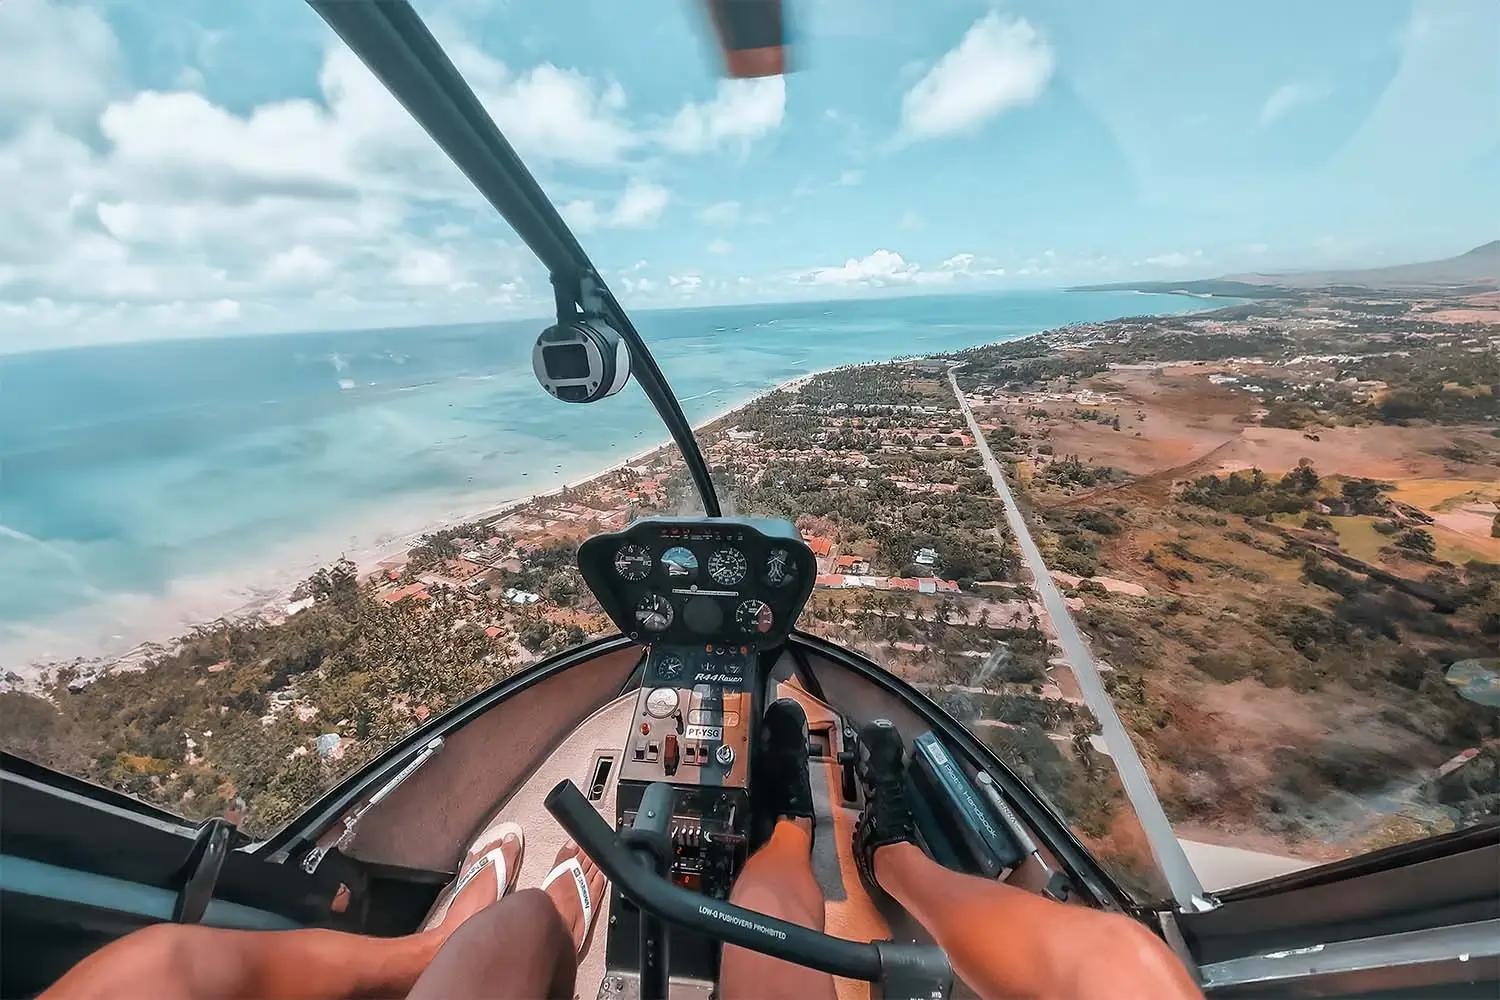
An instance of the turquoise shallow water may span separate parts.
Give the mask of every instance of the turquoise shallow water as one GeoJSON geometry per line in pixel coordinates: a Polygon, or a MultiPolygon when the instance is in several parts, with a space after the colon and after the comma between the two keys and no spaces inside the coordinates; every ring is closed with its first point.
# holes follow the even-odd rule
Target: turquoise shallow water
{"type": "MultiPolygon", "coordinates": [[[[513,321],[457,326],[151,342],[0,356],[0,558],[8,583],[0,592],[0,670],[37,657],[60,658],[120,649],[187,622],[212,617],[283,584],[288,574],[345,551],[367,550],[435,520],[557,485],[613,463],[660,440],[665,432],[637,386],[593,407],[572,406],[545,397],[530,372],[529,351],[540,321],[513,321]]],[[[692,420],[698,422],[786,379],[836,365],[967,347],[1081,320],[1202,309],[1201,299],[1132,293],[1035,292],[748,306],[642,313],[634,318],[692,420]]]]}

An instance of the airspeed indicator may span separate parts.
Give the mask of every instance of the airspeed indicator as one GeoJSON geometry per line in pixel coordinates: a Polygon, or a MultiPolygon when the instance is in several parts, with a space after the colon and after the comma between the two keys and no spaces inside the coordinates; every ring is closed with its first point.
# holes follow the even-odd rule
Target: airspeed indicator
{"type": "Polygon", "coordinates": [[[625,544],[616,553],[613,565],[618,575],[623,579],[634,582],[644,580],[651,570],[653,563],[652,555],[644,546],[637,544],[625,544]]]}

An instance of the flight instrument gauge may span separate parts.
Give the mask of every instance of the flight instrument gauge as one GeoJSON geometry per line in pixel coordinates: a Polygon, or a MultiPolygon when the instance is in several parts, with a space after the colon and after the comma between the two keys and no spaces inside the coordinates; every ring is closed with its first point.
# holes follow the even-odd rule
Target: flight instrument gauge
{"type": "Polygon", "coordinates": [[[710,556],[707,564],[708,572],[713,581],[722,586],[734,586],[744,579],[748,567],[745,555],[738,548],[724,547],[715,550],[710,556]]]}
{"type": "Polygon", "coordinates": [[[766,584],[776,588],[780,588],[793,581],[796,576],[796,565],[789,551],[783,548],[775,548],[768,554],[763,570],[763,574],[766,584]]]}
{"type": "Polygon", "coordinates": [[[688,582],[696,577],[699,567],[697,557],[690,549],[680,546],[675,546],[666,550],[661,557],[661,564],[666,575],[670,580],[688,582]]]}
{"type": "Polygon", "coordinates": [[[664,681],[676,680],[680,675],[684,667],[684,662],[681,657],[675,654],[669,653],[657,659],[654,666],[657,679],[664,681]]]}
{"type": "Polygon", "coordinates": [[[648,714],[656,718],[666,718],[670,716],[677,710],[679,703],[678,693],[674,688],[661,687],[653,690],[647,695],[645,706],[648,714]]]}
{"type": "Polygon", "coordinates": [[[637,582],[645,579],[652,567],[652,558],[650,552],[644,546],[637,544],[626,544],[617,551],[614,560],[614,567],[618,575],[625,580],[637,582]]]}
{"type": "Polygon", "coordinates": [[[671,604],[666,598],[654,593],[648,593],[641,598],[635,609],[635,619],[645,629],[652,632],[661,632],[670,627],[674,619],[674,612],[671,604]]]}
{"type": "Polygon", "coordinates": [[[774,615],[770,605],[755,598],[741,602],[736,611],[736,621],[743,632],[764,634],[770,632],[774,625],[774,615]]]}

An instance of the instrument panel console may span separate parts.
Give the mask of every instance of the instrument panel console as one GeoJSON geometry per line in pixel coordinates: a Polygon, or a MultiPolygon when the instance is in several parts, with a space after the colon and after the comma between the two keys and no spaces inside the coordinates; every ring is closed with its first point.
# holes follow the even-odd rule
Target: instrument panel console
{"type": "MultiPolygon", "coordinates": [[[[750,850],[753,737],[759,731],[764,683],[761,652],[781,646],[810,595],[817,575],[814,557],[792,522],[780,519],[659,517],[639,519],[622,531],[595,535],[580,546],[577,563],[590,589],[621,632],[648,648],[641,685],[621,756],[614,817],[617,830],[631,826],[647,789],[656,781],[675,785],[676,799],[667,829],[672,853],[668,878],[712,898],[725,899],[750,850]]],[[[639,967],[638,910],[614,890],[606,964],[613,970],[639,967]]],[[[672,934],[671,975],[713,981],[719,952],[714,941],[678,930],[672,934]]]]}
{"type": "Polygon", "coordinates": [[[623,531],[593,536],[579,547],[579,566],[589,586],[621,632],[646,645],[720,643],[767,649],[783,643],[815,582],[816,562],[792,522],[776,518],[640,518],[623,531]]]}

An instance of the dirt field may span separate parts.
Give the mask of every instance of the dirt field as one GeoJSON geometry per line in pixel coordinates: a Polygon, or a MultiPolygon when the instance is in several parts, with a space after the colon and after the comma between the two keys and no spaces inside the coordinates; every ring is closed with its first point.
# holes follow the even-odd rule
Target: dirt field
{"type": "MultiPolygon", "coordinates": [[[[1085,627],[1097,656],[1144,680],[1141,694],[1115,696],[1180,835],[1319,862],[1452,826],[1414,791],[1449,757],[1454,746],[1409,720],[1389,686],[1366,679],[1392,662],[1398,651],[1346,650],[1332,641],[1322,658],[1289,650],[1267,623],[1301,608],[1328,616],[1340,597],[1308,581],[1301,558],[1287,558],[1279,528],[1299,530],[1307,514],[1277,515],[1273,524],[1186,506],[1175,499],[1184,480],[1259,467],[1272,479],[1310,462],[1336,497],[1343,482],[1362,477],[1395,484],[1392,498],[1430,514],[1435,558],[1459,565],[1474,559],[1500,562],[1500,541],[1488,534],[1500,487],[1497,467],[1457,460],[1449,447],[1460,434],[1484,442],[1476,454],[1488,456],[1489,427],[1361,425],[1316,428],[1316,440],[1299,430],[1265,427],[1256,422],[1261,399],[1244,389],[1211,383],[1208,376],[1238,369],[1214,363],[1116,368],[1077,385],[1073,399],[1053,391],[978,409],[982,419],[1009,423],[1019,432],[1027,475],[1019,478],[1037,512],[1108,510],[1125,526],[1119,533],[1090,535],[1100,576],[1136,584],[1147,594],[1081,595],[1085,627]],[[1075,455],[1088,466],[1112,466],[1127,476],[1095,487],[1059,487],[1045,477],[1047,463],[1075,455]],[[1402,774],[1382,785],[1383,766],[1402,774]],[[1188,603],[1162,609],[1174,596],[1188,603]]],[[[1340,551],[1410,579],[1423,579],[1432,565],[1392,555],[1392,536],[1375,531],[1376,516],[1328,516],[1340,551]]]]}
{"type": "Polygon", "coordinates": [[[1456,324],[1478,323],[1485,324],[1500,324],[1500,292],[1492,292],[1468,297],[1460,305],[1446,306],[1419,313],[1423,318],[1443,323],[1456,324]]]}

